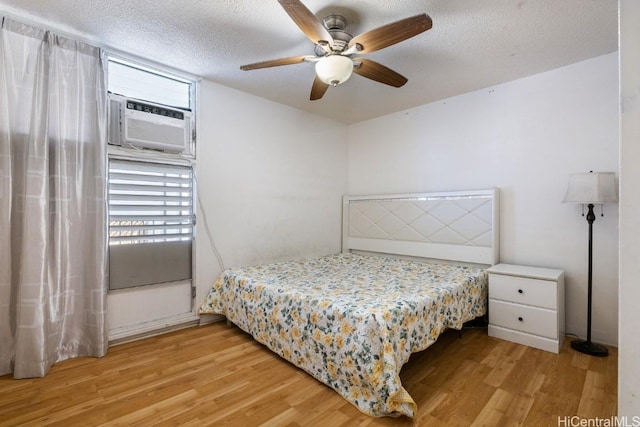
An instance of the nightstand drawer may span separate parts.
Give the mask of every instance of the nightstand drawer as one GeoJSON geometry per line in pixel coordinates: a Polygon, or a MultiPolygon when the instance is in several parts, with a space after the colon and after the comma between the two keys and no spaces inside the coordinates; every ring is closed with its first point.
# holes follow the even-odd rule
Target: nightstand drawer
{"type": "Polygon", "coordinates": [[[490,274],[489,279],[490,283],[489,290],[489,298],[552,309],[557,309],[557,289],[556,282],[538,279],[518,277],[496,274],[490,274]]]}
{"type": "Polygon", "coordinates": [[[490,299],[489,306],[490,324],[528,333],[546,337],[552,339],[558,339],[558,315],[556,311],[540,308],[527,306],[501,301],[490,299]]]}

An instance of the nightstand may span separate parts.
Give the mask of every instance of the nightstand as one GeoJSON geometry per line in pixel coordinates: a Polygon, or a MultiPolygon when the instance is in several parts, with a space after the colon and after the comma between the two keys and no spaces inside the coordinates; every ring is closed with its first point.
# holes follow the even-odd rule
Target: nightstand
{"type": "Polygon", "coordinates": [[[488,335],[559,354],[565,335],[564,290],[564,274],[563,270],[505,264],[498,264],[488,269],[489,277],[489,320],[488,335]]]}

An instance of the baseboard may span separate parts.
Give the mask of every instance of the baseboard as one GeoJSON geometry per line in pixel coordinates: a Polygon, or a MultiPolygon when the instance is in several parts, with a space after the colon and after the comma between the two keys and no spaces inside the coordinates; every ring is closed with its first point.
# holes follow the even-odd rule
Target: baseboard
{"type": "Polygon", "coordinates": [[[200,319],[199,324],[202,326],[218,322],[223,321],[225,320],[225,316],[216,314],[203,314],[205,315],[200,315],[200,319]]]}
{"type": "Polygon", "coordinates": [[[114,329],[109,331],[109,345],[112,346],[166,333],[172,331],[198,325],[200,324],[200,319],[196,313],[186,313],[183,315],[150,321],[135,325],[131,325],[114,329]]]}

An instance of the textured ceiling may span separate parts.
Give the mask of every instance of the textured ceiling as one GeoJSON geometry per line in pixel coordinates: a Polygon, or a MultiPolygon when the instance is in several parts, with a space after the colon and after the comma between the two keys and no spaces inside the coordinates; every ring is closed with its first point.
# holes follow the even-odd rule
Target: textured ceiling
{"type": "Polygon", "coordinates": [[[346,32],[356,35],[391,22],[421,13],[426,13],[433,19],[433,28],[411,39],[367,55],[408,78],[408,83],[400,88],[393,88],[355,75],[342,85],[330,88],[320,101],[308,101],[314,74],[313,64],[307,63],[242,72],[238,66],[249,63],[291,56],[313,54],[313,46],[275,0],[55,0],[0,0],[0,12],[4,15],[44,26],[115,51],[121,51],[249,93],[347,123],[353,123],[560,67],[617,50],[617,0],[430,0],[384,1],[349,0],[303,0],[306,6],[320,18],[337,12],[347,18],[346,32]]]}

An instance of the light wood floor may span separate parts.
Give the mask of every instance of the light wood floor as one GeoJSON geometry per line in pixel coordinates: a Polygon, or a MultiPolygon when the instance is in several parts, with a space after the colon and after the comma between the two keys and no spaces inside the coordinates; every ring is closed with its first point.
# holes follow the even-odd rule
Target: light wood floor
{"type": "Polygon", "coordinates": [[[197,426],[203,425],[252,426],[402,426],[417,425],[432,426],[507,425],[558,426],[558,417],[572,416],[608,418],[616,414],[617,350],[612,347],[608,358],[596,358],[571,351],[568,339],[559,355],[488,337],[485,330],[466,330],[461,339],[455,331],[448,331],[430,348],[413,356],[401,372],[403,384],[419,406],[415,419],[373,418],[363,414],[333,391],[272,353],[234,326],[218,323],[211,325],[191,328],[114,347],[101,359],[85,358],[69,360],[55,365],[44,379],[14,380],[7,376],[0,378],[0,425],[125,426],[162,425],[197,426]]]}

